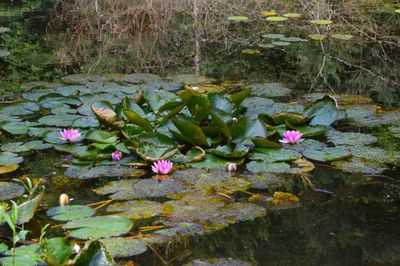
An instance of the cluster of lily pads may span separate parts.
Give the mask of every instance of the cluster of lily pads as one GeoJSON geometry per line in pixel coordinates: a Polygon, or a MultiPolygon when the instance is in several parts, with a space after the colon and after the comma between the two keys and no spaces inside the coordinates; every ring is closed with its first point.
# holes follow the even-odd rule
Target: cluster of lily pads
{"type": "MultiPolygon", "coordinates": [[[[306,95],[301,102],[283,103],[273,100],[290,94],[291,90],[276,83],[261,83],[235,87],[232,94],[221,93],[221,86],[209,83],[206,78],[183,75],[171,81],[147,74],[135,74],[124,76],[105,76],[73,75],[63,79],[71,84],[31,90],[23,94],[26,101],[1,107],[2,130],[20,139],[3,145],[0,155],[0,173],[15,171],[29,151],[54,148],[65,154],[64,165],[69,165],[64,175],[70,178],[86,179],[119,177],[120,178],[93,190],[100,195],[109,195],[110,200],[106,208],[107,216],[96,214],[96,209],[90,206],[74,205],[50,208],[46,214],[55,221],[64,223],[62,227],[69,237],[77,239],[99,239],[114,258],[129,257],[145,252],[148,245],[165,243],[177,236],[203,235],[225,228],[231,224],[264,216],[267,208],[285,208],[298,206],[299,199],[292,194],[276,191],[285,186],[285,174],[303,176],[314,169],[314,162],[329,162],[346,171],[358,173],[378,173],[386,170],[392,165],[398,165],[400,153],[370,146],[376,144],[377,138],[373,135],[355,132],[340,132],[332,127],[347,123],[356,125],[367,124],[390,125],[394,136],[400,123],[398,111],[382,113],[358,110],[372,106],[368,98],[339,95],[334,98],[319,94],[306,95]],[[169,178],[146,178],[147,171],[140,168],[151,169],[158,174],[170,174],[169,178]],[[148,229],[135,227],[137,220],[151,221],[148,229]],[[235,195],[244,192],[251,197],[237,202],[235,195]],[[271,195],[252,193],[249,189],[267,190],[271,195]],[[171,172],[173,162],[175,171],[171,172]],[[305,107],[302,102],[309,102],[305,107]]],[[[0,200],[10,200],[23,194],[25,189],[16,183],[0,182],[0,200]]],[[[22,223],[30,221],[43,196],[42,192],[20,208],[22,223]]],[[[40,248],[37,244],[32,250],[36,254],[40,248]]]]}

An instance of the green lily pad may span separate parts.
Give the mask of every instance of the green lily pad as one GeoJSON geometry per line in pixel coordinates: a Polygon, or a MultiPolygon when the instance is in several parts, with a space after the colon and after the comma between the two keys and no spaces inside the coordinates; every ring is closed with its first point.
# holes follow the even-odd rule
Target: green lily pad
{"type": "Polygon", "coordinates": [[[2,128],[5,131],[13,135],[23,135],[27,134],[29,129],[33,127],[38,125],[38,123],[31,122],[27,121],[18,121],[14,122],[9,122],[3,125],[2,128]]]}
{"type": "Polygon", "coordinates": [[[203,160],[202,161],[190,163],[189,165],[194,168],[211,169],[225,169],[228,163],[235,163],[238,165],[242,163],[243,163],[244,159],[243,158],[237,159],[226,159],[210,154],[206,154],[203,160]]]}
{"type": "Polygon", "coordinates": [[[115,236],[119,236],[125,234],[129,232],[133,226],[133,222],[129,219],[125,217],[115,216],[97,216],[95,217],[89,217],[76,220],[70,221],[63,226],[63,229],[75,229],[68,234],[72,237],[80,239],[92,239],[105,238],[115,236]]]}
{"type": "Polygon", "coordinates": [[[70,205],[66,206],[61,206],[52,208],[47,211],[47,215],[58,221],[70,221],[88,217],[93,216],[95,213],[95,209],[82,205],[70,205]]]}
{"type": "Polygon", "coordinates": [[[11,249],[5,253],[9,256],[0,258],[0,261],[1,265],[6,266],[32,266],[39,265],[37,264],[43,262],[40,257],[40,246],[36,244],[31,244],[33,245],[24,245],[16,248],[15,251],[16,256],[15,257],[13,261],[12,254],[12,249],[11,249]]]}
{"type": "Polygon", "coordinates": [[[104,245],[104,244],[99,241],[91,241],[88,246],[81,250],[81,251],[77,257],[75,258],[74,263],[75,266],[80,265],[92,265],[111,266],[115,266],[116,264],[111,255],[108,251],[104,245]]]}
{"type": "Polygon", "coordinates": [[[23,152],[34,150],[43,150],[51,148],[53,145],[44,142],[40,140],[36,140],[38,141],[31,141],[26,143],[20,142],[15,142],[6,144],[1,147],[2,152],[3,151],[14,152],[14,153],[23,152]]]}
{"type": "Polygon", "coordinates": [[[16,183],[10,182],[0,182],[0,200],[3,200],[1,201],[12,199],[23,195],[25,191],[24,187],[16,183]]]}
{"type": "Polygon", "coordinates": [[[182,134],[184,136],[189,139],[190,142],[195,145],[203,146],[209,146],[207,139],[200,127],[194,124],[173,118],[172,121],[174,124],[182,134]]]}
{"type": "Polygon", "coordinates": [[[231,145],[225,145],[223,146],[218,146],[217,148],[208,150],[208,152],[209,152],[217,156],[219,156],[225,158],[243,158],[248,152],[249,148],[245,146],[240,145],[236,145],[233,149],[231,145]]]}
{"type": "Polygon", "coordinates": [[[276,22],[280,22],[288,20],[288,18],[287,17],[275,16],[269,16],[271,17],[267,17],[266,20],[269,21],[276,22]]]}
{"type": "Polygon", "coordinates": [[[77,115],[64,114],[60,114],[58,115],[53,115],[45,116],[39,119],[38,122],[41,124],[49,126],[64,127],[64,128],[69,127],[71,127],[73,125],[74,121],[81,118],[81,116],[77,115]]]}
{"type": "Polygon", "coordinates": [[[12,116],[16,116],[27,115],[32,114],[40,110],[40,109],[39,105],[33,102],[23,102],[21,103],[17,103],[6,106],[0,109],[0,112],[3,114],[7,114],[12,116]]]}
{"type": "Polygon", "coordinates": [[[281,34],[266,34],[262,35],[262,38],[273,39],[280,39],[285,37],[285,35],[281,34]]]}
{"type": "MultiPolygon", "coordinates": [[[[328,127],[326,126],[296,126],[295,129],[299,131],[303,134],[302,137],[305,138],[311,138],[323,135],[324,133],[328,131],[328,127]]],[[[278,129],[278,131],[282,136],[284,131],[280,132],[278,129]]]]}
{"type": "Polygon", "coordinates": [[[233,138],[232,143],[239,144],[244,144],[242,145],[250,144],[251,146],[252,142],[251,139],[255,137],[261,137],[265,138],[267,137],[266,132],[266,130],[263,124],[257,119],[252,119],[246,116],[242,116],[236,123],[232,123],[231,127],[230,125],[230,130],[232,133],[233,138]]]}
{"type": "Polygon", "coordinates": [[[378,140],[375,136],[367,134],[350,132],[342,132],[334,130],[329,130],[326,134],[328,140],[337,146],[338,145],[344,145],[357,146],[368,145],[376,143],[378,140]]]}
{"type": "Polygon", "coordinates": [[[66,83],[71,84],[75,84],[79,85],[81,84],[83,85],[90,82],[96,82],[98,81],[103,82],[108,81],[111,79],[105,76],[96,75],[86,74],[73,74],[61,78],[66,83]]]}
{"type": "Polygon", "coordinates": [[[100,126],[100,124],[96,117],[90,116],[83,116],[75,120],[74,121],[72,125],[73,128],[96,128],[100,126]]]}
{"type": "Polygon", "coordinates": [[[101,239],[100,242],[104,244],[107,249],[108,253],[109,251],[113,258],[120,258],[136,256],[143,253],[147,251],[147,247],[145,243],[142,239],[128,239],[120,237],[116,237],[114,238],[101,239]]]}
{"type": "Polygon", "coordinates": [[[274,163],[259,161],[252,161],[248,163],[247,162],[246,169],[249,171],[255,173],[264,172],[268,172],[277,173],[286,172],[290,169],[290,165],[282,162],[278,163],[274,163]]]}
{"type": "Polygon", "coordinates": [[[150,179],[142,179],[144,180],[132,179],[114,181],[103,187],[95,189],[94,190],[96,193],[101,195],[112,194],[109,198],[116,200],[128,200],[146,198],[155,198],[164,197],[170,194],[180,192],[185,189],[182,185],[175,180],[171,179],[164,180],[160,182],[157,180],[152,178],[150,179]]]}
{"type": "Polygon", "coordinates": [[[24,224],[29,222],[33,217],[43,198],[45,192],[41,192],[40,194],[33,198],[29,200],[24,202],[17,207],[18,213],[17,225],[18,224],[24,224]]]}
{"type": "Polygon", "coordinates": [[[208,78],[208,77],[191,74],[179,74],[173,77],[174,82],[175,81],[182,84],[193,85],[195,85],[207,83],[212,83],[214,80],[212,78],[208,78]]]}
{"type": "Polygon", "coordinates": [[[109,133],[110,132],[99,130],[93,130],[95,131],[91,131],[86,134],[86,139],[93,142],[102,143],[106,144],[115,143],[118,139],[118,137],[109,133]]]}
{"type": "Polygon", "coordinates": [[[303,153],[303,155],[307,158],[315,161],[326,162],[341,160],[346,159],[352,156],[352,154],[350,150],[344,148],[336,147],[325,147],[327,148],[319,149],[306,149],[303,153]]]}
{"type": "Polygon", "coordinates": [[[260,160],[266,162],[280,162],[293,161],[297,159],[299,159],[303,156],[301,154],[295,151],[283,149],[258,148],[255,148],[250,154],[249,158],[252,160],[260,160]]]}
{"type": "Polygon", "coordinates": [[[320,25],[326,25],[331,24],[334,22],[330,20],[321,19],[317,19],[315,20],[311,20],[310,23],[320,25]]]}
{"type": "Polygon", "coordinates": [[[293,18],[297,18],[301,17],[301,14],[297,13],[286,13],[282,15],[285,17],[293,18]]]}
{"type": "Polygon", "coordinates": [[[305,41],[304,39],[297,37],[284,37],[280,38],[280,41],[287,42],[301,42],[305,41]]]}
{"type": "Polygon", "coordinates": [[[381,174],[386,171],[388,170],[388,168],[385,164],[378,161],[361,159],[359,158],[351,158],[350,160],[346,161],[336,161],[332,163],[332,165],[345,172],[347,172],[355,174],[381,174]]]}
{"type": "Polygon", "coordinates": [[[343,40],[347,41],[353,38],[354,36],[350,34],[332,34],[331,37],[336,39],[343,40]]]}
{"type": "Polygon", "coordinates": [[[42,135],[43,140],[49,143],[54,144],[64,144],[68,143],[68,142],[62,139],[59,131],[49,130],[51,131],[45,131],[42,135]]]}
{"type": "Polygon", "coordinates": [[[89,179],[105,177],[120,177],[124,176],[131,177],[136,177],[141,176],[145,174],[145,170],[138,169],[122,166],[98,166],[94,167],[82,166],[71,166],[64,172],[65,176],[73,178],[82,179],[89,179]]]}
{"type": "Polygon", "coordinates": [[[283,86],[282,84],[278,83],[256,83],[250,85],[252,94],[257,95],[255,96],[272,97],[280,97],[285,96],[291,93],[290,89],[283,86]]]}
{"type": "Polygon", "coordinates": [[[311,119],[309,125],[323,125],[328,126],[335,122],[339,118],[339,114],[337,105],[336,100],[332,97],[328,95],[318,100],[313,103],[305,108],[304,114],[311,119]]]}
{"type": "Polygon", "coordinates": [[[318,41],[324,41],[322,40],[326,39],[327,36],[322,34],[310,34],[309,37],[310,39],[318,41]]]}
{"type": "Polygon", "coordinates": [[[272,42],[272,45],[277,46],[287,46],[291,45],[291,42],[281,41],[276,41],[272,42]]]}
{"type": "Polygon", "coordinates": [[[75,252],[73,247],[66,238],[59,237],[55,238],[44,238],[41,244],[41,248],[43,259],[48,263],[52,265],[65,265],[73,253],[75,252]]]}
{"type": "Polygon", "coordinates": [[[135,74],[130,74],[124,77],[123,80],[126,82],[134,84],[139,84],[152,82],[157,81],[161,79],[160,77],[154,74],[146,73],[133,73],[135,74]]]}
{"type": "Polygon", "coordinates": [[[285,179],[278,175],[270,172],[261,172],[259,173],[250,173],[243,176],[243,178],[244,178],[250,182],[250,187],[256,189],[264,189],[275,190],[286,185],[287,181],[285,179]]]}
{"type": "Polygon", "coordinates": [[[10,152],[3,152],[1,153],[0,154],[0,166],[8,166],[18,164],[22,162],[23,161],[23,157],[19,157],[17,154],[10,152]]]}
{"type": "Polygon", "coordinates": [[[245,16],[231,16],[227,18],[230,21],[241,22],[250,20],[249,19],[249,18],[245,16]]]}
{"type": "Polygon", "coordinates": [[[113,204],[107,207],[107,212],[118,212],[118,215],[127,217],[131,219],[140,219],[149,218],[160,215],[164,210],[162,204],[158,202],[153,201],[141,200],[136,200],[134,201],[127,201],[113,204]]]}

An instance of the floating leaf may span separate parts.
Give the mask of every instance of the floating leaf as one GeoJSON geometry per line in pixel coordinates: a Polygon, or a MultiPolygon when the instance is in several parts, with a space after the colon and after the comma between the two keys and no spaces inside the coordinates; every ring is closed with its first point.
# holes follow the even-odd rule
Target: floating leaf
{"type": "Polygon", "coordinates": [[[100,242],[104,244],[107,249],[108,253],[109,251],[113,258],[120,258],[136,256],[143,253],[147,251],[147,247],[143,239],[131,239],[119,237],[116,237],[114,238],[101,239],[100,242]]]}
{"type": "Polygon", "coordinates": [[[280,83],[255,83],[249,85],[251,89],[252,94],[253,94],[257,96],[262,96],[270,98],[275,97],[282,97],[287,95],[291,93],[293,91],[292,90],[284,86],[280,83]]]}
{"type": "Polygon", "coordinates": [[[19,168],[20,167],[16,164],[12,165],[6,166],[0,166],[0,175],[3,174],[4,174],[8,173],[13,172],[19,168]]]}
{"type": "Polygon", "coordinates": [[[231,16],[227,18],[229,19],[227,20],[232,21],[239,22],[248,21],[249,19],[248,17],[244,16],[231,16]]]}
{"type": "Polygon", "coordinates": [[[185,266],[229,266],[251,266],[252,264],[248,262],[245,262],[241,260],[237,260],[232,258],[213,258],[204,260],[197,259],[192,261],[184,265],[185,266]]]}
{"type": "Polygon", "coordinates": [[[264,16],[276,16],[277,14],[277,12],[273,11],[264,11],[260,13],[264,16]]]}
{"type": "Polygon", "coordinates": [[[105,238],[113,236],[118,236],[129,232],[133,226],[133,222],[129,219],[125,217],[115,216],[98,216],[94,217],[91,217],[70,221],[63,226],[64,229],[76,229],[72,231],[68,234],[72,237],[80,239],[92,239],[105,238]]]}
{"type": "Polygon", "coordinates": [[[342,132],[334,130],[329,130],[326,135],[327,135],[328,140],[337,146],[338,145],[346,145],[357,146],[368,145],[376,143],[378,140],[375,136],[367,134],[350,132],[342,132]]]}
{"type": "Polygon", "coordinates": [[[297,13],[287,13],[283,14],[284,17],[293,18],[297,18],[301,17],[301,14],[297,13]]]}
{"type": "Polygon", "coordinates": [[[58,221],[69,221],[89,217],[95,214],[95,210],[87,206],[81,205],[69,205],[65,206],[61,206],[52,208],[47,211],[47,215],[58,221]]]}
{"type": "Polygon", "coordinates": [[[176,119],[175,118],[171,120],[174,124],[182,134],[183,136],[187,137],[190,141],[192,143],[195,145],[204,146],[209,146],[207,139],[200,127],[194,124],[189,123],[185,121],[176,119]]]}
{"type": "Polygon", "coordinates": [[[266,20],[269,21],[276,22],[280,22],[288,20],[288,18],[287,17],[275,16],[270,16],[269,18],[268,16],[266,20]]]}
{"type": "Polygon", "coordinates": [[[152,179],[142,179],[144,180],[132,179],[114,181],[103,187],[93,190],[98,194],[103,195],[108,194],[112,194],[109,198],[116,200],[128,200],[144,198],[153,198],[164,197],[167,195],[176,193],[185,190],[183,186],[175,180],[171,179],[163,180],[161,182],[155,179],[151,178],[152,179]]]}
{"type": "Polygon", "coordinates": [[[309,37],[310,39],[318,41],[322,41],[328,36],[321,34],[310,34],[309,37]]]}
{"type": "Polygon", "coordinates": [[[133,201],[127,201],[113,204],[107,207],[107,212],[118,212],[118,215],[125,216],[131,219],[139,219],[150,218],[161,214],[164,210],[162,204],[158,202],[153,201],[139,200],[133,201]]]}
{"type": "Polygon", "coordinates": [[[321,99],[318,100],[313,103],[305,108],[304,114],[310,118],[311,118],[309,125],[323,125],[328,126],[335,122],[339,118],[338,107],[336,101],[333,97],[327,95],[321,99]]]}
{"type": "Polygon", "coordinates": [[[326,25],[331,24],[334,22],[330,20],[319,19],[315,19],[317,20],[311,20],[310,23],[320,25],[326,25]]]}
{"type": "Polygon", "coordinates": [[[274,163],[258,161],[251,161],[246,165],[246,169],[251,172],[257,173],[262,172],[271,172],[275,173],[286,172],[290,169],[290,165],[287,164],[282,162],[283,163],[274,163]]]}
{"type": "Polygon", "coordinates": [[[240,51],[242,52],[240,53],[245,54],[253,55],[257,54],[261,54],[261,51],[256,49],[245,49],[240,51]]]}
{"type": "Polygon", "coordinates": [[[300,42],[305,41],[304,39],[297,37],[284,37],[280,38],[280,41],[287,42],[300,42]]]}
{"type": "Polygon", "coordinates": [[[90,179],[104,177],[112,177],[125,176],[136,177],[141,176],[145,174],[144,170],[138,169],[122,166],[98,166],[94,167],[80,166],[70,166],[64,174],[68,177],[82,179],[90,179]]]}
{"type": "Polygon", "coordinates": [[[299,152],[284,149],[280,149],[260,148],[256,148],[255,147],[254,152],[250,153],[250,159],[253,160],[260,160],[266,162],[278,162],[293,161],[302,157],[302,156],[299,152]]]}
{"type": "Polygon", "coordinates": [[[74,263],[75,266],[82,265],[88,265],[92,266],[96,265],[107,266],[115,266],[116,264],[111,256],[111,254],[107,251],[105,246],[99,241],[92,241],[82,249],[78,256],[75,258],[74,263]]]}
{"type": "Polygon", "coordinates": [[[16,183],[10,182],[0,182],[0,200],[3,200],[1,201],[12,199],[20,196],[24,194],[25,190],[24,187],[16,183]]]}
{"type": "Polygon", "coordinates": [[[273,39],[280,39],[285,37],[285,35],[279,34],[266,34],[262,35],[262,38],[273,39]]]}
{"type": "Polygon", "coordinates": [[[337,39],[344,40],[346,41],[352,39],[354,36],[350,34],[332,34],[331,37],[337,39]]]}
{"type": "Polygon", "coordinates": [[[303,153],[303,155],[307,158],[315,161],[326,162],[340,160],[349,158],[353,154],[348,149],[337,147],[325,147],[327,148],[319,149],[306,149],[303,153]]]}
{"type": "Polygon", "coordinates": [[[15,249],[15,253],[16,255],[13,260],[12,256],[13,252],[13,249],[8,250],[6,253],[7,257],[4,257],[0,258],[0,261],[1,265],[6,266],[34,266],[39,264],[44,261],[40,258],[40,249],[39,245],[35,244],[31,244],[33,245],[23,245],[15,249]]]}
{"type": "Polygon", "coordinates": [[[3,125],[2,128],[5,131],[13,135],[22,135],[27,134],[29,129],[33,127],[38,125],[38,123],[26,121],[17,121],[15,122],[10,122],[3,125]]]}
{"type": "Polygon", "coordinates": [[[22,162],[23,160],[23,158],[18,156],[17,154],[10,152],[3,152],[1,153],[0,154],[0,166],[8,166],[18,164],[22,162]]]}
{"type": "Polygon", "coordinates": [[[115,143],[118,139],[118,137],[109,133],[110,132],[99,130],[93,130],[95,131],[91,131],[86,134],[86,139],[97,143],[102,143],[106,144],[115,143]]]}
{"type": "Polygon", "coordinates": [[[50,265],[65,265],[69,259],[71,255],[75,252],[73,247],[66,238],[59,237],[55,238],[44,238],[41,244],[41,248],[43,259],[50,265]]]}

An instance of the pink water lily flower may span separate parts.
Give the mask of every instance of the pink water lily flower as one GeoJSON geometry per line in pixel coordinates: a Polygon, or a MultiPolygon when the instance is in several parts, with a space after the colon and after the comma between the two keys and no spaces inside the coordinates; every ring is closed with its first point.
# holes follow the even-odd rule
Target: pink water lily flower
{"type": "Polygon", "coordinates": [[[122,158],[122,152],[120,151],[117,151],[113,152],[111,156],[112,156],[112,160],[117,161],[121,160],[122,158]]]}
{"type": "Polygon", "coordinates": [[[61,138],[66,141],[69,142],[74,142],[78,140],[80,138],[81,134],[79,131],[80,130],[72,129],[65,129],[62,131],[60,131],[61,138]]]}
{"type": "Polygon", "coordinates": [[[278,140],[282,143],[286,143],[293,144],[298,143],[303,141],[304,139],[301,138],[303,134],[299,131],[292,130],[292,131],[289,130],[283,133],[283,138],[282,140],[278,140]]]}
{"type": "Polygon", "coordinates": [[[153,163],[152,167],[151,167],[153,172],[157,174],[165,175],[169,174],[172,170],[173,166],[173,164],[171,161],[167,160],[160,160],[158,161],[153,163]]]}

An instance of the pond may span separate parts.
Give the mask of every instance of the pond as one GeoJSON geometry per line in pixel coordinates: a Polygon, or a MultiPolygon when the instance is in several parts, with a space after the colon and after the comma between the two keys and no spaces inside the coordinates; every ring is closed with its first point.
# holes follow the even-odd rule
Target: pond
{"type": "Polygon", "coordinates": [[[0,146],[0,263],[6,265],[343,265],[400,265],[400,209],[400,163],[399,36],[400,6],[390,1],[350,1],[343,3],[288,1],[186,1],[99,1],[95,0],[53,1],[5,1],[0,4],[0,57],[1,63],[0,146]]]}

